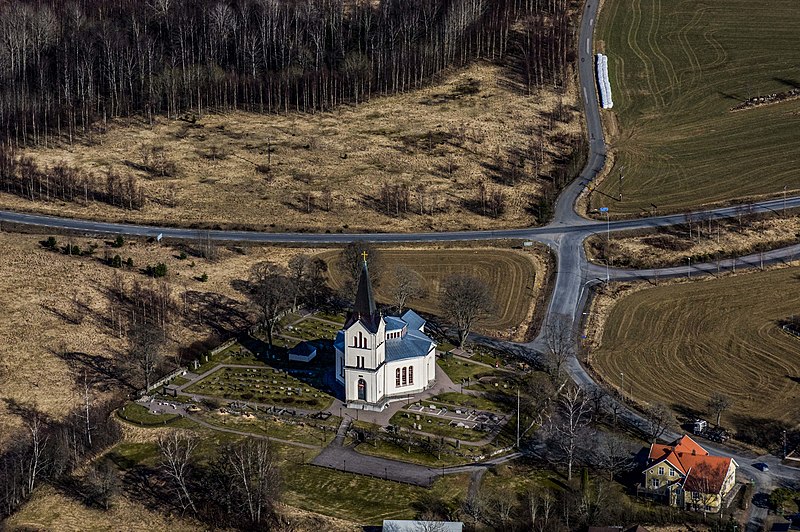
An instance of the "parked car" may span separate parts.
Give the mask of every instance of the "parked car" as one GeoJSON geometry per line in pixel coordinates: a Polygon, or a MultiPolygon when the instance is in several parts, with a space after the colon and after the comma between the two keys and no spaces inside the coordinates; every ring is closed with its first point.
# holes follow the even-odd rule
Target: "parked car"
{"type": "Polygon", "coordinates": [[[763,472],[769,472],[769,468],[768,464],[762,462],[760,463],[754,463],[753,466],[754,467],[759,470],[763,472]]]}

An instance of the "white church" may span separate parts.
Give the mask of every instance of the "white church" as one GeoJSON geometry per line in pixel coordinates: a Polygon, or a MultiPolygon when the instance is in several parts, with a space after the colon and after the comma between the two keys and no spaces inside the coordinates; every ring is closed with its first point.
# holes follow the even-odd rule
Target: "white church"
{"type": "Polygon", "coordinates": [[[435,381],[435,342],[424,333],[426,321],[410,309],[399,317],[385,316],[377,312],[365,257],[359,280],[354,307],[334,342],[336,353],[336,380],[345,387],[346,407],[367,410],[382,411],[391,401],[405,399],[410,395],[421,392],[433,385],[435,381]]]}

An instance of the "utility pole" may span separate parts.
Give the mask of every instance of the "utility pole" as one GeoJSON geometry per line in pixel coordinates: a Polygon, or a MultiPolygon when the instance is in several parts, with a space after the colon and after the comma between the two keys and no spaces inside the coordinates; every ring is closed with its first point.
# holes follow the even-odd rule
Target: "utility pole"
{"type": "MultiPolygon", "coordinates": [[[[517,425],[516,429],[517,433],[516,438],[516,446],[519,451],[520,437],[520,391],[518,386],[517,391],[517,425]]],[[[784,432],[784,438],[785,436],[785,430],[784,432]]]]}
{"type": "Polygon", "coordinates": [[[783,215],[786,216],[786,211],[787,199],[786,194],[787,196],[787,185],[784,185],[783,190],[783,215]]]}
{"type": "Polygon", "coordinates": [[[687,269],[688,278],[691,278],[691,257],[687,257],[688,265],[688,271],[687,269]]]}
{"type": "Polygon", "coordinates": [[[621,386],[623,398],[624,398],[624,393],[625,389],[624,384],[624,372],[620,372],[621,378],[621,386]]]}

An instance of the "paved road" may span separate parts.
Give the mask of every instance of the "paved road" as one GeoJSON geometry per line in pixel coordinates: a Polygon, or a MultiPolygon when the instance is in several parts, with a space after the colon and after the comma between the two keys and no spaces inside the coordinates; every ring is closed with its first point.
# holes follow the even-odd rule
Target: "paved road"
{"type": "MultiPolygon", "coordinates": [[[[549,303],[545,320],[545,324],[564,319],[575,322],[584,307],[589,287],[605,278],[605,268],[588,264],[581,243],[589,235],[605,231],[625,231],[668,226],[685,222],[687,215],[681,214],[607,222],[583,218],[574,211],[575,202],[588,183],[595,179],[605,163],[606,150],[595,87],[593,52],[593,30],[597,12],[597,0],[589,0],[584,8],[579,35],[579,60],[580,90],[584,105],[589,146],[588,162],[581,175],[564,190],[555,205],[553,221],[544,227],[485,231],[422,233],[319,234],[234,231],[214,231],[109,223],[0,211],[0,221],[70,230],[92,234],[121,234],[139,236],[154,236],[161,234],[168,239],[205,239],[273,243],[342,243],[363,239],[382,243],[455,241],[509,239],[529,239],[547,243],[558,255],[558,268],[553,296],[549,303]]],[[[800,196],[699,211],[691,214],[694,219],[733,217],[744,213],[779,212],[785,208],[800,208],[800,196]]],[[[778,465],[774,457],[759,457],[758,460],[773,464],[769,474],[762,474],[748,465],[754,458],[740,453],[732,454],[742,466],[742,473],[755,479],[759,489],[767,490],[777,479],[800,478],[797,471],[778,465]]],[[[691,272],[714,272],[718,265],[710,264],[651,270],[630,271],[614,269],[607,272],[611,279],[628,279],[675,275],[687,275],[691,272]]],[[[595,381],[573,357],[567,365],[570,375],[580,386],[595,386],[595,381]]],[[[765,264],[794,257],[800,250],[800,246],[764,253],[765,264]]],[[[544,339],[542,335],[529,344],[508,346],[516,350],[534,354],[543,350],[544,339]]],[[[645,421],[636,411],[626,410],[625,415],[633,424],[641,424],[645,421]]],[[[754,265],[754,256],[738,260],[737,268],[754,265]]],[[[725,449],[712,449],[724,455],[725,449]]],[[[758,524],[756,515],[750,526],[758,524]]],[[[761,255],[757,259],[761,265],[761,255]]]]}

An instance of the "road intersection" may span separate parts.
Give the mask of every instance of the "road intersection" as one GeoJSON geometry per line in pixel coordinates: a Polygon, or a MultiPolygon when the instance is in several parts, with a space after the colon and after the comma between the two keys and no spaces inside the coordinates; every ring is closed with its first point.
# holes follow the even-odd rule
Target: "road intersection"
{"type": "MultiPolygon", "coordinates": [[[[549,245],[557,256],[557,271],[554,289],[547,310],[542,331],[546,331],[546,324],[565,319],[577,325],[586,303],[590,286],[608,280],[625,280],[687,275],[694,272],[714,273],[719,269],[751,267],[794,259],[800,252],[800,245],[766,252],[761,255],[726,260],[719,263],[690,265],[656,270],[624,270],[591,264],[585,256],[583,242],[589,235],[609,231],[629,231],[669,226],[686,222],[687,214],[676,214],[610,221],[586,219],[577,213],[575,207],[578,199],[603,170],[606,161],[606,148],[595,86],[593,53],[593,29],[597,14],[597,0],[590,0],[584,7],[579,35],[579,74],[589,145],[587,163],[579,177],[566,187],[555,204],[553,220],[547,226],[516,229],[428,233],[373,233],[355,234],[333,233],[280,233],[191,229],[102,222],[5,211],[0,211],[0,222],[29,225],[94,234],[118,234],[152,237],[160,235],[167,239],[203,239],[265,243],[331,244],[367,240],[378,243],[431,242],[512,239],[534,240],[549,245]]],[[[766,490],[780,480],[800,478],[800,471],[782,466],[776,457],[755,457],[708,446],[712,452],[733,457],[740,463],[742,473],[755,481],[759,489],[766,490]],[[760,472],[750,465],[756,461],[770,464],[770,473],[760,472]]],[[[741,214],[779,212],[787,208],[800,208],[800,196],[704,210],[691,213],[694,219],[730,218],[741,214]]],[[[598,385],[576,358],[572,357],[567,365],[570,376],[579,385],[585,388],[598,385]]],[[[506,344],[534,358],[544,351],[545,336],[541,334],[529,344],[506,344]]],[[[646,423],[640,414],[622,403],[623,415],[631,424],[642,426],[646,423]]],[[[765,516],[757,509],[748,529],[765,516]]]]}

